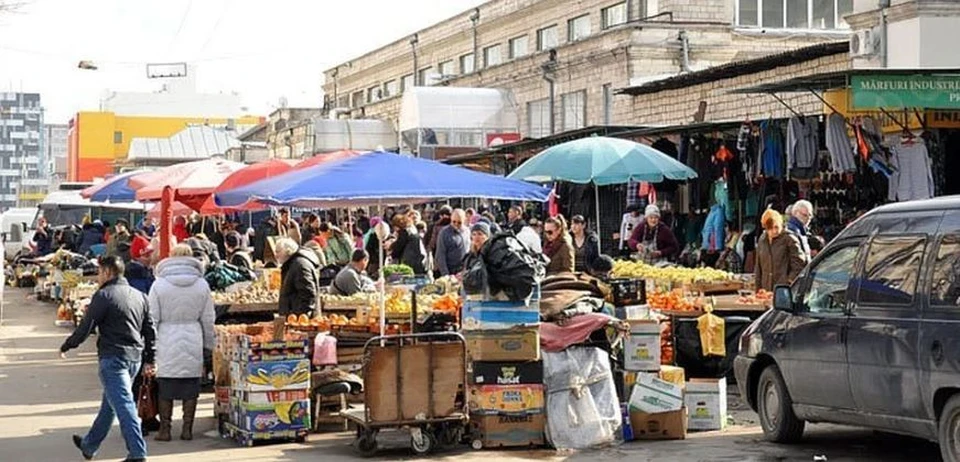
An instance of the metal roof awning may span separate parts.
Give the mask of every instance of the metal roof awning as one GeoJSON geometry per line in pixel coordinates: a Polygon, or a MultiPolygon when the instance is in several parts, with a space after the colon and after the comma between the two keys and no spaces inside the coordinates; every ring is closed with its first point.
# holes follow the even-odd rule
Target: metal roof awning
{"type": "Polygon", "coordinates": [[[727,92],[737,94],[766,93],[819,92],[836,89],[844,89],[850,87],[850,76],[857,75],[873,76],[880,75],[922,75],[926,76],[945,75],[955,75],[960,74],[960,68],[943,68],[933,69],[928,68],[924,69],[850,69],[842,71],[824,73],[798,77],[776,82],[735,89],[727,92]]]}
{"type": "Polygon", "coordinates": [[[559,133],[540,138],[527,138],[511,143],[501,145],[476,152],[449,156],[443,160],[444,163],[453,164],[462,164],[486,159],[496,155],[505,155],[531,149],[544,148],[569,141],[595,135],[604,136],[615,136],[619,133],[636,130],[644,127],[638,126],[602,126],[591,126],[559,133]]]}

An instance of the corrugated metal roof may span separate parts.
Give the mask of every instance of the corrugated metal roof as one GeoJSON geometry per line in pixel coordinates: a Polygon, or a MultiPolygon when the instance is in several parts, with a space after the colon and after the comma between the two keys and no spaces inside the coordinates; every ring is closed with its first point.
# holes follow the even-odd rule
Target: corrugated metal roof
{"type": "Polygon", "coordinates": [[[233,147],[238,147],[242,144],[236,137],[236,132],[205,126],[191,126],[168,138],[134,138],[131,142],[128,159],[137,160],[155,159],[160,160],[192,160],[209,158],[213,156],[224,155],[227,150],[233,147]]]}

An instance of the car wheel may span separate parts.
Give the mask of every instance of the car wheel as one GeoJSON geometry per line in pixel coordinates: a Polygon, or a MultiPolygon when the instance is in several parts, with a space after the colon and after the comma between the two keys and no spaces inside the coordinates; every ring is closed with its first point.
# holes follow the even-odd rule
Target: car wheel
{"type": "Polygon", "coordinates": [[[944,462],[956,462],[960,461],[960,395],[955,395],[948,400],[941,413],[939,421],[938,437],[942,458],[944,462]]]}
{"type": "Polygon", "coordinates": [[[763,371],[758,382],[757,395],[757,409],[764,434],[768,440],[780,443],[790,443],[799,441],[803,433],[805,422],[797,417],[792,408],[792,402],[779,369],[776,365],[769,365],[763,371]]]}

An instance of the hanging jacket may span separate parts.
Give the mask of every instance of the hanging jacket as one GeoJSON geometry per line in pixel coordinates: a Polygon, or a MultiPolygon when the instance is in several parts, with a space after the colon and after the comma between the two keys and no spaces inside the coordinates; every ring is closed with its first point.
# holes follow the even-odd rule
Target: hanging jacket
{"type": "Polygon", "coordinates": [[[157,328],[157,376],[163,378],[194,378],[203,376],[204,350],[212,350],[216,344],[214,330],[215,310],[210,288],[204,279],[202,263],[191,257],[171,257],[160,262],[157,268],[157,278],[149,294],[150,314],[157,328]]]}
{"type": "Polygon", "coordinates": [[[903,201],[927,199],[934,196],[934,185],[928,152],[926,146],[922,140],[918,138],[911,143],[895,145],[892,150],[891,162],[895,168],[893,173],[890,177],[889,200],[894,201],[903,201]]]}
{"type": "Polygon", "coordinates": [[[701,234],[702,238],[702,250],[714,251],[723,250],[725,243],[725,211],[723,207],[719,205],[713,205],[707,217],[701,234]]]}
{"type": "Polygon", "coordinates": [[[816,118],[812,117],[801,118],[793,117],[788,120],[787,143],[786,151],[787,157],[787,169],[788,173],[795,169],[802,171],[801,176],[806,176],[816,165],[818,150],[818,123],[816,118]]]}
{"type": "Polygon", "coordinates": [[[828,116],[826,124],[826,142],[827,148],[831,156],[831,165],[833,171],[839,173],[856,171],[856,166],[851,141],[848,135],[846,119],[840,113],[833,113],[828,116]]]}
{"type": "Polygon", "coordinates": [[[770,119],[761,123],[762,139],[761,155],[762,159],[762,171],[764,175],[768,177],[779,178],[784,175],[783,160],[783,135],[778,125],[770,119]]]}

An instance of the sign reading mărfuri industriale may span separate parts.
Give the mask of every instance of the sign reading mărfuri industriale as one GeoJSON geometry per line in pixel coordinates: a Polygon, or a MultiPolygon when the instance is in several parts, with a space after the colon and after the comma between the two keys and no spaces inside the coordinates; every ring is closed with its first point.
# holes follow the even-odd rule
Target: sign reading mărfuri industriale
{"type": "Polygon", "coordinates": [[[954,109],[960,109],[960,75],[852,75],[850,79],[852,94],[852,106],[856,109],[879,108],[954,109]]]}

